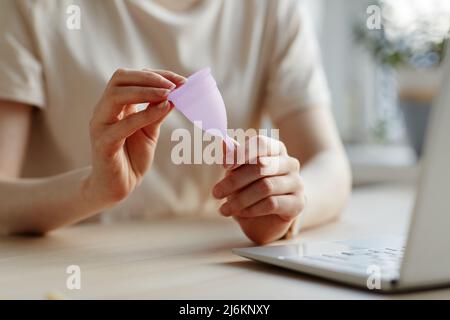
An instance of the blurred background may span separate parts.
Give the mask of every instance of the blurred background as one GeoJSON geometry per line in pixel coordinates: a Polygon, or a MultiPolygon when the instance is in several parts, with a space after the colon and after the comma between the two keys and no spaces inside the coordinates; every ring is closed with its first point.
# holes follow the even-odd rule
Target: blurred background
{"type": "Polygon", "coordinates": [[[450,27],[450,0],[305,0],[305,4],[313,17],[322,48],[322,55],[333,99],[333,111],[352,164],[355,185],[388,181],[412,181],[416,179],[422,153],[423,140],[429,114],[438,91],[441,79],[441,64],[450,27]]]}

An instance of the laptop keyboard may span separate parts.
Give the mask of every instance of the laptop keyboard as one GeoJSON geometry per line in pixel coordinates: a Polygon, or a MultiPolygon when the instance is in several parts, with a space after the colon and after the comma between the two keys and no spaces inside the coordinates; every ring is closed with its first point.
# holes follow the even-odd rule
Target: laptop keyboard
{"type": "Polygon", "coordinates": [[[318,255],[305,255],[298,259],[304,262],[308,262],[315,265],[320,264],[333,265],[331,266],[358,272],[368,272],[370,267],[378,267],[383,274],[391,277],[399,274],[399,271],[405,248],[403,247],[397,248],[356,249],[334,253],[330,253],[318,255]]]}

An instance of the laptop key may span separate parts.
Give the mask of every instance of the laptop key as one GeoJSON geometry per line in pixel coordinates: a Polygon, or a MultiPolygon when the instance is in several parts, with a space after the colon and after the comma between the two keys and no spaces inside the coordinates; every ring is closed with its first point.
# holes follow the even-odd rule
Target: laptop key
{"type": "Polygon", "coordinates": [[[387,248],[382,249],[356,249],[353,251],[344,251],[336,253],[330,253],[319,255],[305,256],[300,259],[306,259],[306,260],[329,264],[346,268],[364,270],[373,265],[377,265],[385,273],[398,273],[401,260],[403,256],[403,249],[387,248]]]}

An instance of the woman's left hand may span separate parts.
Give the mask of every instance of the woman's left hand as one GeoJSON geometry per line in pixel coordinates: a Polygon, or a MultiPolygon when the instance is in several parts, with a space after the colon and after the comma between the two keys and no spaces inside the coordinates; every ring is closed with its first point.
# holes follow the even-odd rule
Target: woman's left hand
{"type": "Polygon", "coordinates": [[[218,199],[228,199],[220,208],[221,214],[227,217],[233,216],[239,223],[245,234],[256,243],[261,244],[277,240],[284,236],[293,222],[303,210],[305,206],[305,196],[303,190],[303,183],[299,173],[300,169],[300,164],[298,160],[288,155],[286,148],[282,142],[263,136],[256,136],[247,140],[245,145],[237,148],[245,148],[245,159],[244,164],[236,164],[227,168],[227,173],[223,180],[216,184],[213,190],[213,195],[218,199]],[[255,150],[251,150],[255,145],[259,146],[255,150]]]}

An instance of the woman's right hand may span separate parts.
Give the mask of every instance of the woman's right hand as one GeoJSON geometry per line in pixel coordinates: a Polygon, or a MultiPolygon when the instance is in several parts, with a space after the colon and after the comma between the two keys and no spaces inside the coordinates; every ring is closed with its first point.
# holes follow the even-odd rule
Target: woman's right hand
{"type": "Polygon", "coordinates": [[[169,71],[154,71],[146,69],[142,71],[119,69],[114,73],[94,111],[90,124],[90,132],[92,155],[92,170],[84,185],[84,191],[86,198],[104,208],[111,206],[127,197],[141,181],[145,173],[151,166],[153,161],[161,124],[172,108],[167,99],[170,91],[186,82],[185,78],[169,71]],[[149,103],[146,110],[137,112],[135,104],[149,103]]]}

